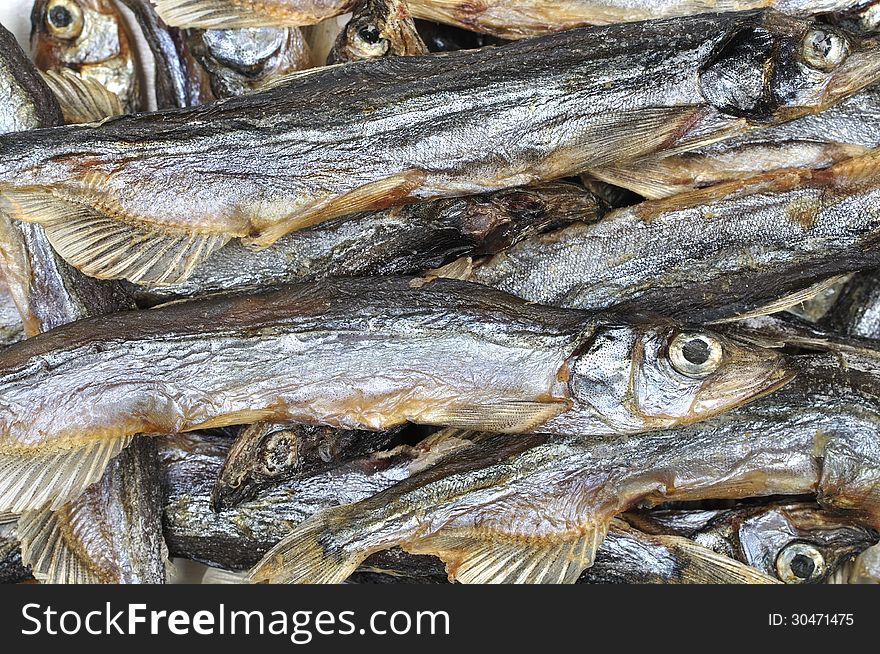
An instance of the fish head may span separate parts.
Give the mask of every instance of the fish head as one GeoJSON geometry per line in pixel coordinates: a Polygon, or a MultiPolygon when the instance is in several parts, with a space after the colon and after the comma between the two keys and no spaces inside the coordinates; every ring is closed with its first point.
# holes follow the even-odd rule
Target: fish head
{"type": "Polygon", "coordinates": [[[676,427],[700,421],[735,408],[775,390],[791,380],[794,374],[780,354],[770,349],[738,342],[731,338],[703,328],[690,329],[670,324],[630,325],[611,324],[599,328],[570,365],[568,384],[572,401],[618,432],[635,432],[676,427]]]}
{"type": "Polygon", "coordinates": [[[740,24],[718,44],[700,70],[700,86],[704,98],[720,112],[758,123],[777,123],[819,111],[880,80],[880,37],[850,33],[838,26],[793,18],[771,11],[760,14],[760,19],[740,24]]]}
{"type": "Polygon", "coordinates": [[[222,511],[254,498],[261,489],[292,474],[298,469],[300,460],[300,438],[295,428],[286,428],[269,423],[256,423],[242,429],[238,437],[227,455],[212,491],[212,504],[215,511],[222,511]]]}
{"type": "Polygon", "coordinates": [[[387,56],[400,56],[425,53],[426,49],[409,18],[409,14],[404,3],[399,0],[362,0],[354,9],[352,17],[339,35],[329,63],[340,63],[380,58],[387,56]]]}
{"type": "Polygon", "coordinates": [[[82,78],[96,81],[119,96],[128,111],[138,110],[140,101],[138,73],[131,41],[121,14],[110,0],[36,0],[32,14],[31,46],[37,67],[43,71],[70,69],[82,78]]]}
{"type": "Polygon", "coordinates": [[[741,551],[740,558],[750,565],[789,584],[820,583],[846,562],[877,542],[879,536],[876,531],[858,524],[844,512],[828,510],[812,504],[759,507],[739,513],[736,519],[735,539],[741,551]]]}

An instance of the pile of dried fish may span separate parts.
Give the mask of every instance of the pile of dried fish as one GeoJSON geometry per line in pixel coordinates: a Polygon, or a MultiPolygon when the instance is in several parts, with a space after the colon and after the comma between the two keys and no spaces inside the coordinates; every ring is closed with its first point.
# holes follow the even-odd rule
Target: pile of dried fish
{"type": "Polygon", "coordinates": [[[174,576],[173,558],[201,562],[207,582],[514,583],[880,583],[880,7],[869,0],[618,1],[446,0],[35,0],[29,57],[7,30],[0,32],[0,580],[54,583],[163,583],[174,576]]]}

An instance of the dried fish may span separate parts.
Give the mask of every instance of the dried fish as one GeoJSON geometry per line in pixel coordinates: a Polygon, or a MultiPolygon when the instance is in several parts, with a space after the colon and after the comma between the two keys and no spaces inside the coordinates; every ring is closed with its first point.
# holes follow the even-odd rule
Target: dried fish
{"type": "Polygon", "coordinates": [[[66,68],[83,78],[93,80],[117,95],[128,112],[144,110],[147,106],[141,86],[131,38],[118,8],[109,0],[36,0],[31,17],[32,25],[31,43],[36,65],[41,71],[55,71],[66,68]]]}
{"type": "Polygon", "coordinates": [[[506,432],[587,433],[629,433],[693,423],[755,399],[787,383],[793,374],[778,354],[702,330],[685,329],[669,323],[645,324],[606,320],[588,313],[532,305],[485,287],[447,279],[367,278],[320,281],[251,295],[216,296],[78,321],[0,351],[0,510],[19,510],[52,501],[54,507],[96,479],[106,464],[137,433],[167,433],[263,421],[292,421],[354,429],[384,430],[409,422],[506,432]]]}
{"type": "Polygon", "coordinates": [[[352,17],[337,39],[335,46],[328,57],[327,64],[335,64],[391,56],[421,55],[429,52],[419,34],[403,0],[359,0],[352,10],[352,17]]]}
{"type": "Polygon", "coordinates": [[[880,527],[880,409],[878,360],[826,355],[797,359],[800,373],[795,382],[763,400],[682,430],[619,438],[568,437],[545,440],[532,436],[487,438],[470,449],[365,500],[324,511],[301,523],[250,572],[253,580],[280,582],[331,582],[345,580],[369,554],[396,546],[417,554],[434,554],[445,562],[450,576],[464,582],[572,582],[590,565],[612,517],[637,505],[648,506],[670,501],[816,493],[821,505],[847,511],[852,518],[873,529],[880,527]]]}
{"type": "Polygon", "coordinates": [[[818,111],[875,82],[880,74],[880,37],[863,38],[769,12],[747,12],[591,28],[474,51],[371,60],[304,73],[277,88],[199,108],[123,117],[101,124],[0,136],[0,205],[16,218],[44,225],[58,253],[87,274],[153,284],[185,280],[197,264],[234,237],[266,247],[288,233],[339,216],[413,201],[483,192],[560,177],[647,154],[690,149],[764,125],[818,111]]]}
{"type": "Polygon", "coordinates": [[[527,240],[475,266],[469,278],[534,302],[592,310],[653,311],[698,322],[738,316],[824,279],[877,264],[880,229],[880,217],[875,209],[880,193],[880,151],[818,171],[796,170],[768,174],[616,210],[592,225],[575,224],[527,240]]]}

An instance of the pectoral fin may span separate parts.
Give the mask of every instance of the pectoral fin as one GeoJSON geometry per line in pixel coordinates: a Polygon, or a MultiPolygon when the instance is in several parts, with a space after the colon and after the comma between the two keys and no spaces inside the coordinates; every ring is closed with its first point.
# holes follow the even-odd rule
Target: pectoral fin
{"type": "Polygon", "coordinates": [[[569,404],[563,400],[547,402],[527,401],[512,401],[487,404],[458,404],[434,407],[420,413],[413,421],[425,424],[440,425],[470,430],[479,430],[500,433],[528,433],[569,408],[569,404]]]}
{"type": "Polygon", "coordinates": [[[24,451],[11,454],[0,454],[0,512],[10,512],[18,514],[47,507],[57,510],[66,502],[79,496],[85,488],[100,479],[110,460],[129,444],[130,437],[95,442],[83,447],[46,453],[24,451]]]}
{"type": "Polygon", "coordinates": [[[222,234],[197,234],[132,219],[111,217],[90,205],[62,198],[46,191],[4,191],[5,207],[14,218],[43,225],[50,242],[62,258],[85,274],[102,279],[124,278],[131,282],[149,285],[159,285],[179,283],[187,278],[194,268],[226,243],[230,237],[222,234]]]}
{"type": "Polygon", "coordinates": [[[574,583],[583,571],[592,565],[596,550],[604,537],[604,530],[590,530],[578,537],[562,540],[552,539],[520,539],[510,535],[488,532],[474,535],[447,533],[442,529],[430,537],[401,545],[403,549],[413,554],[424,554],[435,555],[445,563],[450,580],[468,584],[551,584],[574,583]]]}
{"type": "Polygon", "coordinates": [[[298,214],[260,230],[259,234],[244,241],[259,247],[267,247],[288,233],[306,228],[337,217],[367,211],[371,211],[389,207],[398,204],[423,185],[425,177],[424,172],[417,170],[409,170],[362,186],[343,195],[318,204],[304,212],[298,214]]]}
{"type": "Polygon", "coordinates": [[[65,540],[65,533],[58,513],[49,509],[25,512],[19,519],[18,528],[18,537],[21,543],[22,561],[25,565],[30,565],[35,578],[42,583],[57,584],[98,584],[107,582],[65,540]]]}
{"type": "Polygon", "coordinates": [[[44,79],[56,97],[62,110],[65,121],[70,124],[95,123],[124,113],[120,98],[101,84],[93,80],[81,78],[68,69],[63,69],[59,72],[51,71],[41,73],[44,79]]]}

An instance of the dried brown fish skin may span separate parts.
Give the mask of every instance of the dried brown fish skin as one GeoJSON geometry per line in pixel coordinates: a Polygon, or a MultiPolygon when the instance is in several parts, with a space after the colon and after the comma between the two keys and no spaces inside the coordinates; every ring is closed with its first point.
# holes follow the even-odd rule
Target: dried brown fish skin
{"type": "Polygon", "coordinates": [[[15,217],[45,224],[59,252],[88,274],[164,285],[185,279],[196,265],[233,237],[266,247],[285,234],[337,216],[403,203],[495,190],[563,176],[660,151],[687,150],[764,125],[820,110],[873,83],[880,74],[880,41],[831,31],[772,12],[748,12],[593,28],[490,48],[431,56],[379,59],[305,73],[278,88],[197,109],[118,118],[96,127],[68,127],[50,134],[38,131],[0,137],[0,201],[15,217]],[[831,61],[817,62],[813,44],[818,37],[832,40],[833,70],[818,72],[804,61],[830,68],[831,61]],[[733,89],[723,80],[744,69],[749,88],[733,89]]]}
{"type": "Polygon", "coordinates": [[[212,494],[212,504],[215,510],[222,511],[254,498],[258,493],[287,479],[319,472],[389,447],[399,436],[400,428],[382,432],[355,431],[305,425],[278,423],[257,423],[242,428],[230,449],[215,482],[212,494]]]}

